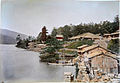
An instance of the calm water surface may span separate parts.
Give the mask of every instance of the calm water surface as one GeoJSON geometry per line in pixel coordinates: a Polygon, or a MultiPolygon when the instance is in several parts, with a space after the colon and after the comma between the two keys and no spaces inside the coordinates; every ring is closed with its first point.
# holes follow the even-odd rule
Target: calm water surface
{"type": "Polygon", "coordinates": [[[57,66],[47,65],[46,63],[40,62],[39,61],[40,58],[39,57],[40,54],[36,52],[28,51],[27,51],[23,49],[17,48],[13,45],[0,45],[0,54],[2,58],[3,70],[4,80],[9,81],[64,81],[64,72],[69,72],[69,71],[73,73],[74,75],[75,73],[75,67],[69,66],[57,66]]]}

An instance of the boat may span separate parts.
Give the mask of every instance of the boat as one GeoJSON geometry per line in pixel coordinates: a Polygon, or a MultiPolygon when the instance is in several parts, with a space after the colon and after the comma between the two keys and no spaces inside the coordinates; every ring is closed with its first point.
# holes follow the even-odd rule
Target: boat
{"type": "Polygon", "coordinates": [[[74,63],[63,63],[65,64],[59,63],[48,63],[46,64],[50,65],[63,66],[74,66],[74,63]]]}

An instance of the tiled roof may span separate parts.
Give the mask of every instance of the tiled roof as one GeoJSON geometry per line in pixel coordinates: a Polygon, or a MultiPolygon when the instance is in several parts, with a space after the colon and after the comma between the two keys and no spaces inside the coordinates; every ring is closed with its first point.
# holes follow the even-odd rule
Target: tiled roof
{"type": "Polygon", "coordinates": [[[115,59],[117,58],[117,55],[113,54],[110,52],[103,53],[102,51],[97,51],[92,53],[87,55],[88,58],[92,58],[98,55],[102,55],[109,56],[115,59]]]}

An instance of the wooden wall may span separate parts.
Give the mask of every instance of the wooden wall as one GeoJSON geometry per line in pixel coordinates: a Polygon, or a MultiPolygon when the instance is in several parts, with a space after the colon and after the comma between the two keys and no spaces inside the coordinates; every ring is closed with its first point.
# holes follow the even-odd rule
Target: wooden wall
{"type": "Polygon", "coordinates": [[[117,62],[117,60],[112,58],[112,57],[107,56],[103,55],[99,55],[101,56],[97,56],[91,59],[91,64],[93,68],[94,66],[94,68],[102,70],[102,72],[107,73],[117,73],[118,69],[117,62]]]}

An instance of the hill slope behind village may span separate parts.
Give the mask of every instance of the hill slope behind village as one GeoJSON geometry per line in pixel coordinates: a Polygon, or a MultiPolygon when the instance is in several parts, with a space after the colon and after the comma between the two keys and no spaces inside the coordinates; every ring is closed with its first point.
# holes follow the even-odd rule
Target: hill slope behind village
{"type": "Polygon", "coordinates": [[[16,44],[16,37],[19,33],[21,36],[21,38],[24,38],[22,39],[27,38],[27,35],[23,34],[13,31],[12,31],[5,29],[0,29],[0,44],[16,44]]]}

